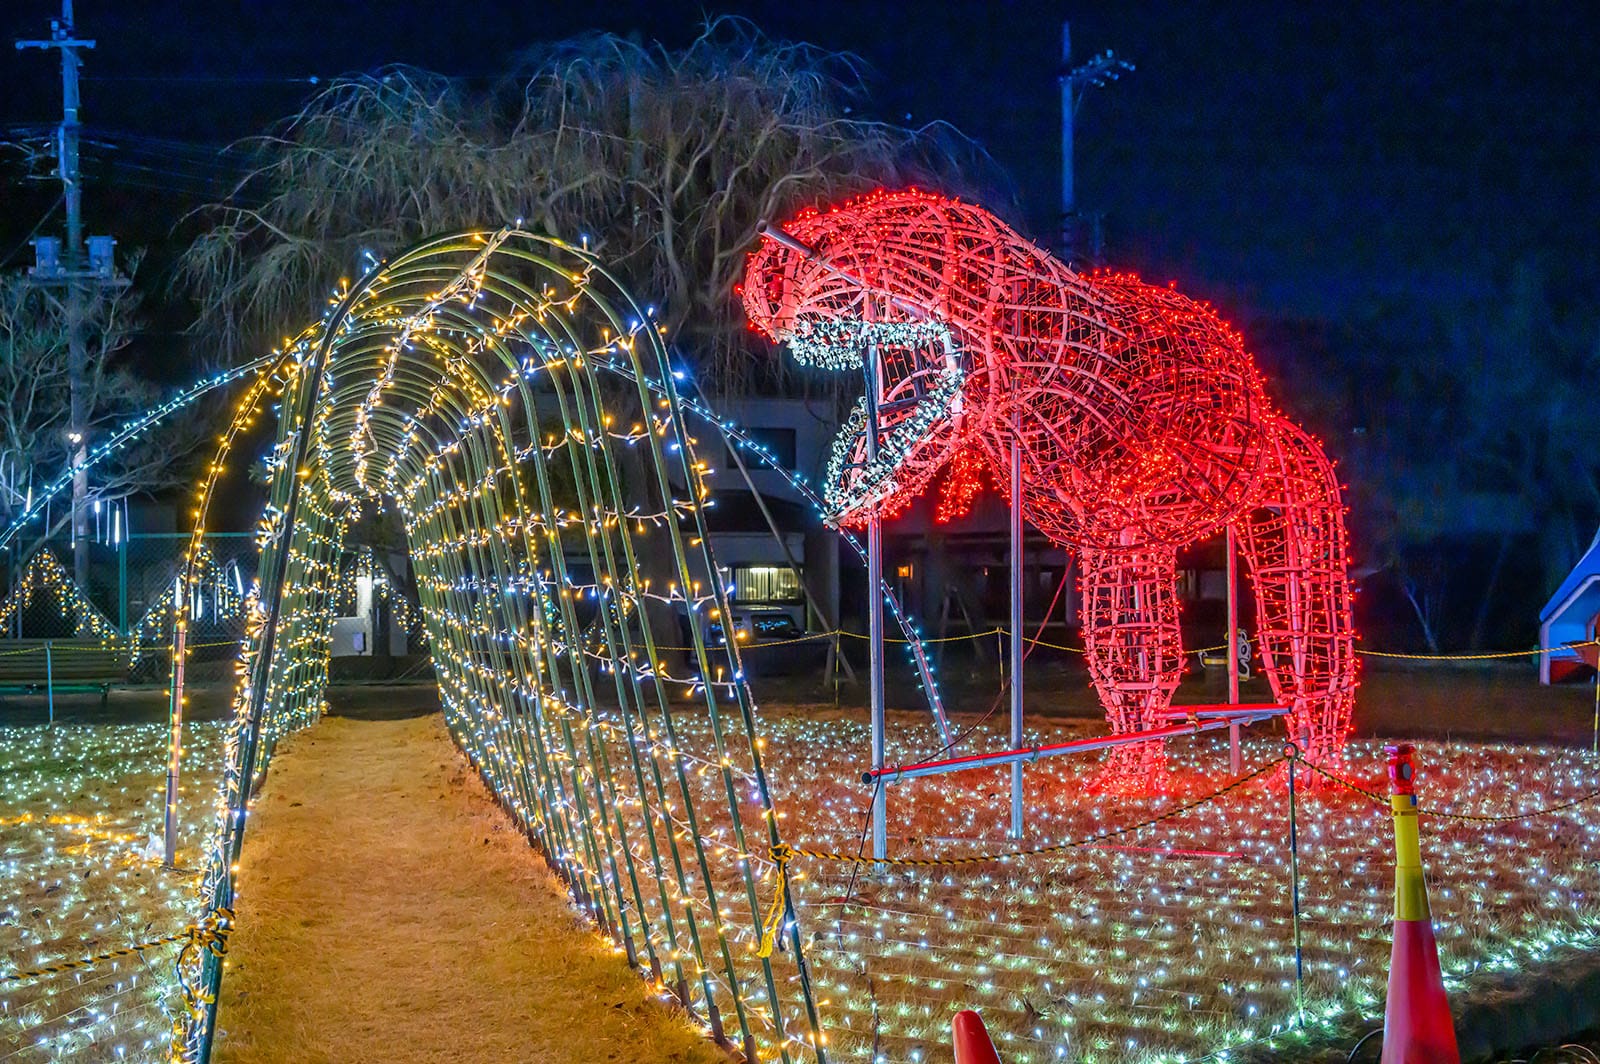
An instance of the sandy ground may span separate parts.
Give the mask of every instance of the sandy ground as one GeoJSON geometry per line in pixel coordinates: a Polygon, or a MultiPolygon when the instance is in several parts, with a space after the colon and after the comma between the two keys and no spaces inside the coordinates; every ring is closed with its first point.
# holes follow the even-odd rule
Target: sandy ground
{"type": "Polygon", "coordinates": [[[497,806],[451,743],[438,715],[372,722],[334,718],[288,740],[276,756],[242,856],[239,922],[223,987],[216,1060],[225,1064],[527,1060],[543,1062],[711,1062],[725,1059],[689,1025],[648,996],[646,986],[599,934],[578,922],[562,887],[497,806]]]}

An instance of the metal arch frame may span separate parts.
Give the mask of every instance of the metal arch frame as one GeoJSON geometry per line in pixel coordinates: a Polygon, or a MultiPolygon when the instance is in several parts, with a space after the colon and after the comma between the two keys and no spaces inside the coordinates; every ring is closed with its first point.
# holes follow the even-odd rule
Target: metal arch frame
{"type": "MultiPolygon", "coordinates": [[[[310,327],[280,350],[199,382],[148,413],[134,419],[90,450],[83,465],[90,468],[206,395],[254,374],[223,436],[214,461],[205,470],[195,493],[195,530],[178,577],[181,588],[193,581],[196,562],[205,549],[206,523],[213,492],[242,433],[256,422],[267,399],[276,395],[292,401],[292,391],[325,346],[341,346],[335,320],[346,320],[364,292],[389,274],[390,266],[378,265],[330,309],[321,322],[310,327]]],[[[238,717],[228,756],[233,769],[223,784],[235,797],[221,796],[219,826],[225,834],[236,828],[241,839],[243,819],[228,812],[247,790],[245,780],[257,783],[278,737],[315,719],[317,706],[264,704],[259,713],[250,716],[248,703],[241,701],[235,708],[248,711],[238,717]],[[246,720],[255,720],[255,729],[236,727],[246,720]],[[254,752],[247,752],[239,743],[249,738],[254,752]]],[[[178,592],[173,636],[173,664],[170,682],[170,751],[165,808],[165,850],[168,865],[176,859],[178,782],[182,744],[185,663],[189,596],[178,592]]],[[[614,375],[702,420],[731,443],[760,450],[735,424],[692,399],[676,397],[670,383],[674,376],[658,351],[659,366],[628,365],[603,352],[593,360],[614,375]]],[[[880,588],[901,632],[947,746],[950,737],[935,678],[919,634],[886,583],[880,588]]],[[[257,678],[243,685],[240,695],[265,700],[269,687],[325,681],[325,668],[301,664],[296,671],[273,673],[269,667],[265,685],[257,678]]],[[[209,1053],[214,1016],[205,1007],[188,1013],[185,1026],[194,1039],[180,1048],[194,1058],[209,1053]]],[[[32,506],[0,533],[0,546],[17,536],[53,496],[71,483],[71,470],[37,495],[32,506]]],[[[311,579],[315,594],[299,596],[301,611],[314,613],[326,609],[334,589],[311,579]]],[[[803,478],[779,467],[789,484],[821,512],[827,504],[803,478]]],[[[215,859],[206,877],[213,902],[233,884],[215,859]]],[[[208,956],[200,963],[202,982],[212,988],[210,1004],[215,1005],[214,980],[220,980],[220,965],[208,956]]],[[[251,665],[264,659],[257,649],[247,648],[242,657],[243,675],[251,675],[251,665]]],[[[566,872],[578,898],[600,917],[597,906],[586,898],[582,882],[566,872]]],[[[846,543],[862,558],[867,553],[860,540],[847,529],[839,530],[846,543]]],[[[672,988],[683,1001],[691,995],[682,979],[672,988]]],[[[321,525],[338,524],[325,510],[314,515],[321,525]]],[[[441,239],[407,253],[413,256],[450,241],[441,239]]],[[[253,597],[250,606],[259,625],[261,618],[260,602],[253,597]]],[[[268,536],[264,545],[270,550],[282,547],[281,540],[268,536]]],[[[551,239],[550,245],[575,254],[580,250],[551,239]]],[[[294,578],[304,581],[313,574],[299,565],[294,578]]],[[[790,938],[799,946],[790,903],[790,938]]],[[[500,778],[499,765],[484,763],[481,767],[500,778]]],[[[525,813],[528,804],[519,796],[513,803],[525,813]]],[[[327,441],[327,421],[315,423],[327,441]]],[[[280,445],[295,438],[292,432],[280,435],[280,445]]],[[[554,863],[557,854],[546,851],[554,863]]]]}
{"type": "MultiPolygon", "coordinates": [[[[427,242],[370,271],[303,342],[285,388],[263,542],[260,590],[236,703],[236,722],[207,882],[212,908],[229,908],[250,794],[279,734],[317,718],[326,677],[329,565],[355,507],[389,488],[404,514],[450,727],[492,786],[568,880],[581,905],[720,1037],[729,1006],[747,1053],[768,1037],[782,1060],[824,1053],[794,913],[786,921],[810,1036],[792,1035],[771,958],[736,965],[709,862],[696,828],[682,851],[662,810],[674,775],[685,817],[695,811],[647,605],[652,601],[627,524],[652,519],[671,547],[670,579],[688,617],[727,609],[698,501],[696,464],[664,349],[649,318],[591,254],[563,242],[515,229],[492,234],[459,234],[427,242]],[[606,653],[616,685],[616,719],[595,697],[584,633],[568,585],[561,513],[569,503],[551,484],[555,469],[571,472],[606,653]],[[641,416],[644,484],[627,484],[618,436],[604,420],[629,402],[641,416]],[[605,728],[622,735],[642,811],[632,825],[618,800],[627,781],[611,770],[605,728]],[[628,833],[648,839],[657,897],[654,909],[643,893],[628,833]],[[631,508],[627,490],[641,487],[663,506],[659,515],[631,508]],[[711,915],[703,928],[688,903],[669,901],[669,890],[697,896],[711,915]],[[394,455],[376,487],[370,458],[394,455]],[[602,383],[605,376],[632,383],[631,398],[602,383]],[[698,863],[699,884],[686,888],[684,861],[698,863]],[[542,430],[565,430],[548,455],[542,430]],[[426,356],[405,351],[402,339],[421,339],[426,356]],[[674,497],[674,476],[692,493],[686,504],[674,497]],[[667,843],[675,872],[668,872],[658,841],[667,843]],[[700,969],[694,991],[685,961],[700,969]]],[[[766,846],[780,841],[736,647],[708,647],[701,623],[690,622],[692,686],[709,721],[736,846],[749,853],[740,812],[766,821],[766,846]],[[746,802],[732,775],[732,757],[752,768],[757,793],[746,802]]],[[[210,1051],[221,963],[208,956],[184,1046],[202,1060],[210,1051]]],[[[743,894],[752,928],[762,921],[749,859],[727,889],[743,894]]],[[[254,418],[264,387],[235,423],[254,418]]]]}

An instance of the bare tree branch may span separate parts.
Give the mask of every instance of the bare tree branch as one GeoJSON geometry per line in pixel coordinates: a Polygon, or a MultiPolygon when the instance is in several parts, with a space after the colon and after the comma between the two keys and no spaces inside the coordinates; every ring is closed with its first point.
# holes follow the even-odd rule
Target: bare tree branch
{"type": "MultiPolygon", "coordinates": [[[[34,495],[67,471],[71,448],[66,436],[70,412],[67,321],[64,308],[53,294],[18,274],[0,276],[0,521],[9,524],[23,512],[34,495]]],[[[85,383],[89,444],[157,404],[161,397],[156,387],[132,373],[119,357],[134,333],[139,300],[132,287],[99,289],[82,306],[82,331],[88,346],[89,372],[85,383]]],[[[190,418],[171,425],[111,455],[94,468],[88,502],[114,503],[134,495],[157,493],[189,483],[196,446],[206,434],[200,419],[190,418]]],[[[54,527],[38,527],[31,535],[35,545],[58,530],[69,510],[64,506],[54,527]]]]}

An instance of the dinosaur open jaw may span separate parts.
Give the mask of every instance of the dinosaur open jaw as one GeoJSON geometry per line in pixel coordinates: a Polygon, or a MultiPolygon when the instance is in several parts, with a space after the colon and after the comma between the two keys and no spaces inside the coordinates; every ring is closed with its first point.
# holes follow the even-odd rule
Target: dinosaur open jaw
{"type": "Polygon", "coordinates": [[[823,481],[824,519],[835,526],[857,526],[917,494],[958,447],[958,432],[936,432],[940,424],[959,417],[962,387],[967,376],[947,325],[937,321],[870,322],[800,317],[783,338],[798,361],[817,368],[860,372],[875,402],[863,393],[833,443],[823,481]]]}

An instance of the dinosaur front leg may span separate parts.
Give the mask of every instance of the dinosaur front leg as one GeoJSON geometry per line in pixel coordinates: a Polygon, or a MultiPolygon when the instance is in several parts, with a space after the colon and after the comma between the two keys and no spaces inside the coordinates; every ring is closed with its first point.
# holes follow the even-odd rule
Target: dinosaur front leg
{"type": "Polygon", "coordinates": [[[1331,463],[1316,442],[1295,425],[1280,420],[1268,438],[1261,508],[1243,516],[1236,528],[1256,593],[1259,653],[1276,699],[1290,708],[1289,731],[1309,760],[1332,764],[1340,758],[1351,729],[1357,675],[1346,532],[1339,486],[1331,463]]]}
{"type": "MultiPolygon", "coordinates": [[[[1088,667],[1114,735],[1160,727],[1167,723],[1164,716],[1179,682],[1183,664],[1176,585],[1176,554],[1172,548],[1136,545],[1131,534],[1123,533],[1121,544],[1107,548],[1086,548],[1082,555],[1083,626],[1088,667]]],[[[1101,790],[1162,790],[1166,774],[1165,750],[1160,740],[1112,748],[1098,785],[1101,790]]]]}

